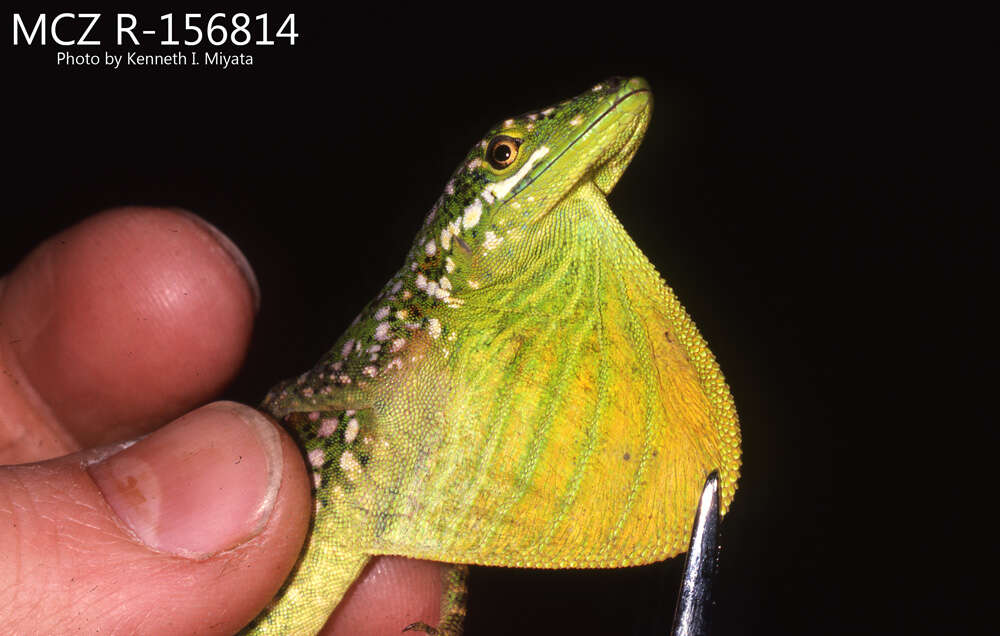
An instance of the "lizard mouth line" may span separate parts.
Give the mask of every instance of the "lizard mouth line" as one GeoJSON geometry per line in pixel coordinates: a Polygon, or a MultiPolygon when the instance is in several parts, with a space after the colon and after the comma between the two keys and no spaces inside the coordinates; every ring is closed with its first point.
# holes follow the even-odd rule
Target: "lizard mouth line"
{"type": "MultiPolygon", "coordinates": [[[[503,203],[504,206],[515,199],[518,194],[538,179],[551,167],[559,162],[563,155],[576,145],[578,141],[588,134],[592,129],[608,115],[617,109],[619,105],[632,96],[641,93],[649,93],[652,91],[648,88],[640,88],[632,91],[620,97],[610,106],[596,118],[582,131],[566,145],[561,152],[550,161],[545,164],[541,171],[534,175],[526,177],[518,187],[513,196],[503,203]]],[[[629,143],[634,137],[634,131],[632,136],[630,136],[629,143]]]]}

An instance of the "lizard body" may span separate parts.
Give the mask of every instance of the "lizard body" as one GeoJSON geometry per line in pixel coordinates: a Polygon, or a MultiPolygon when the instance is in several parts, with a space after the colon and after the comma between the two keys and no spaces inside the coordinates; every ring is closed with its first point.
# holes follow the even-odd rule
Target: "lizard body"
{"type": "MultiPolygon", "coordinates": [[[[499,123],[470,151],[427,216],[401,269],[312,370],[271,390],[262,406],[296,434],[313,473],[316,508],[307,546],[293,574],[275,601],[245,631],[251,635],[308,634],[318,631],[371,555],[392,554],[453,563],[548,568],[620,567],[658,561],[684,551],[704,478],[718,468],[722,512],[729,508],[738,480],[740,435],[732,399],[718,366],[689,316],[610,211],[606,197],[634,155],[648,124],[652,97],[645,80],[611,78],[576,98],[499,123]]],[[[454,592],[443,608],[450,618],[440,631],[456,634],[461,628],[454,592]]]]}

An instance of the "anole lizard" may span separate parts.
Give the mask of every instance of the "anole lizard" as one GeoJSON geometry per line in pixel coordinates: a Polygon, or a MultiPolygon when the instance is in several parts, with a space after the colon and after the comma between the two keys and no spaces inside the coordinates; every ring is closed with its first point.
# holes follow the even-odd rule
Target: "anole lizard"
{"type": "MultiPolygon", "coordinates": [[[[545,568],[621,567],[660,561],[684,551],[703,482],[710,471],[719,469],[721,509],[725,513],[734,495],[740,462],[740,435],[732,397],[713,356],[683,308],[613,215],[605,199],[631,160],[645,132],[653,101],[645,80],[612,78],[565,102],[502,121],[472,148],[427,216],[401,269],[312,370],[271,390],[261,407],[283,421],[301,443],[314,480],[315,513],[306,548],[295,570],[274,602],[245,629],[250,635],[311,634],[318,631],[371,556],[389,554],[453,563],[545,568]]],[[[460,634],[464,612],[464,564],[452,569],[439,626],[414,625],[419,631],[460,634]]]]}

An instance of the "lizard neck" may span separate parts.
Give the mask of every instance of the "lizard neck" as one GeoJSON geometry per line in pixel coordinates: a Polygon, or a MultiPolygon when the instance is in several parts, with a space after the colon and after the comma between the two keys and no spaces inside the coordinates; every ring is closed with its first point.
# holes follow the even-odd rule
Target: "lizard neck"
{"type": "Polygon", "coordinates": [[[541,356],[536,360],[539,370],[557,362],[561,353],[553,333],[572,337],[575,332],[596,329],[607,300],[602,294],[619,284],[608,277],[627,276],[633,294],[656,299],[663,284],[615,217],[601,191],[590,181],[574,189],[547,213],[526,226],[493,228],[502,240],[490,250],[486,245],[467,253],[452,251],[457,266],[450,275],[452,282],[448,302],[425,303],[418,306],[426,326],[414,330],[397,377],[399,381],[372,387],[382,404],[396,402],[400,386],[419,381],[428,376],[436,378],[435,391],[449,394],[448,400],[461,401],[461,387],[473,383],[476,374],[499,349],[541,356]],[[631,269],[624,273],[622,263],[631,269]]]}
{"type": "MultiPolygon", "coordinates": [[[[443,321],[452,316],[452,321],[475,329],[499,321],[509,321],[512,328],[518,323],[569,318],[564,314],[571,306],[581,310],[593,310],[600,299],[589,292],[599,288],[600,277],[620,269],[618,263],[630,261],[641,254],[612,212],[603,193],[589,180],[577,187],[544,215],[528,225],[496,228],[497,244],[491,249],[484,245],[472,257],[461,259],[452,277],[456,282],[454,296],[462,305],[454,310],[442,306],[433,312],[443,321]]],[[[648,276],[640,284],[658,284],[657,276],[648,276]]]]}

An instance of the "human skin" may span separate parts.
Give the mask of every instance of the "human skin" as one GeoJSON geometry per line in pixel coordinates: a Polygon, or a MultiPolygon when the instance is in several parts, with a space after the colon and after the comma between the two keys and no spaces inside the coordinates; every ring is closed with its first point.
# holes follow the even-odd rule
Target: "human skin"
{"type": "MultiPolygon", "coordinates": [[[[43,242],[0,282],[0,622],[8,633],[57,633],[79,629],[92,633],[231,634],[256,615],[278,590],[297,557],[308,525],[311,506],[307,476],[295,443],[270,418],[251,408],[230,402],[207,403],[233,378],[243,361],[261,296],[251,268],[238,249],[214,228],[188,212],[154,208],[121,208],[97,214],[43,242]]],[[[440,593],[440,565],[386,556],[372,561],[322,633],[391,634],[416,619],[436,623],[440,593]]]]}

